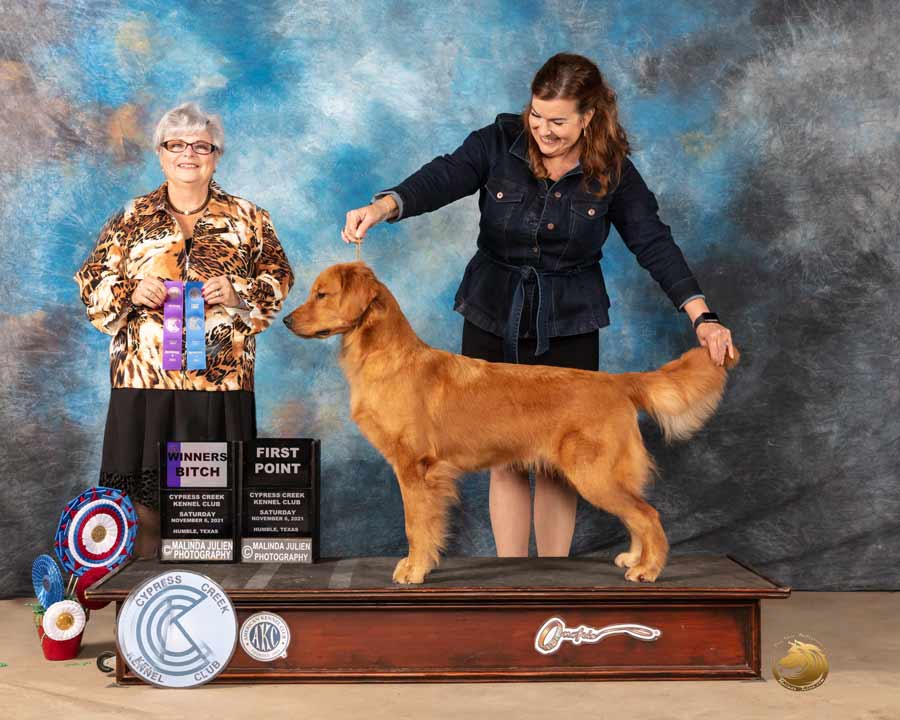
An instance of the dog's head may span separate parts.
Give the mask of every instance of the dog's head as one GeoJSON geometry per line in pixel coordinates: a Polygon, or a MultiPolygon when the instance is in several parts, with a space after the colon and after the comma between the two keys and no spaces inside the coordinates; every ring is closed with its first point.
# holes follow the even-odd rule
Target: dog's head
{"type": "Polygon", "coordinates": [[[370,268],[362,261],[334,265],[324,270],[314,281],[306,302],[284,318],[284,322],[291,331],[303,338],[326,338],[336,334],[343,334],[357,327],[377,296],[379,288],[379,282],[370,268]]]}

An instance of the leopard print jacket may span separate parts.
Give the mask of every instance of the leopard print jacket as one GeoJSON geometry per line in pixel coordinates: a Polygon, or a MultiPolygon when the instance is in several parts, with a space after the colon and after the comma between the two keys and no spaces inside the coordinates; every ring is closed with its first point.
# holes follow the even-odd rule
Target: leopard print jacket
{"type": "Polygon", "coordinates": [[[136,198],[105,223],[94,249],[75,276],[91,324],[110,336],[110,375],[112,388],[131,388],[221,391],[254,389],[255,335],[270,325],[292,287],[294,276],[267,212],[247,200],[227,194],[213,181],[208,206],[195,225],[190,254],[186,257],[184,236],[174,216],[166,209],[166,183],[150,194],[136,198]],[[130,298],[141,278],[152,276],[164,280],[203,280],[222,275],[227,276],[245,307],[235,308],[216,305],[206,305],[207,368],[199,371],[168,371],[162,370],[163,308],[133,307],[130,298]]]}

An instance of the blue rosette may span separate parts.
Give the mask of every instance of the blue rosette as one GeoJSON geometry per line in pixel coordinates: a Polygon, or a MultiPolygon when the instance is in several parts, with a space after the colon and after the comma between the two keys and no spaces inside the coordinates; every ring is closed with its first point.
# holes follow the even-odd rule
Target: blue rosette
{"type": "Polygon", "coordinates": [[[37,600],[45,609],[64,599],[64,585],[62,576],[58,565],[54,558],[46,554],[42,554],[35,559],[32,566],[32,581],[37,600]]]}

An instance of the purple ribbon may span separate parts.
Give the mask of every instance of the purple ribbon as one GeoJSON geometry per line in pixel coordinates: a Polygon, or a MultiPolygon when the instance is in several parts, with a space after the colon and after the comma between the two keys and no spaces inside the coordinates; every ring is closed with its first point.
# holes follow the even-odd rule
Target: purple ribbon
{"type": "Polygon", "coordinates": [[[184,283],[180,281],[165,281],[166,295],[164,306],[163,353],[163,370],[181,370],[183,366],[182,343],[182,334],[184,311],[184,283]]]}

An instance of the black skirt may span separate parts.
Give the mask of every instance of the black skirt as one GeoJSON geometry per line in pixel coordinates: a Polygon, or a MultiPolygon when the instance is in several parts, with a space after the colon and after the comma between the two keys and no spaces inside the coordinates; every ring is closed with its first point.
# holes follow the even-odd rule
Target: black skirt
{"type": "MultiPolygon", "coordinates": [[[[539,356],[535,357],[536,338],[520,338],[518,346],[519,364],[558,366],[597,371],[599,367],[599,329],[586,333],[568,336],[557,336],[550,338],[548,351],[539,356]]],[[[466,319],[463,326],[461,355],[482,359],[492,362],[504,362],[503,338],[495,335],[480,328],[466,319]]]]}
{"type": "Polygon", "coordinates": [[[203,391],[112,388],[105,429],[99,484],[118,489],[127,494],[132,501],[155,509],[159,507],[158,483],[159,443],[169,441],[208,442],[221,441],[248,441],[256,438],[255,397],[253,391],[203,391]]]}

